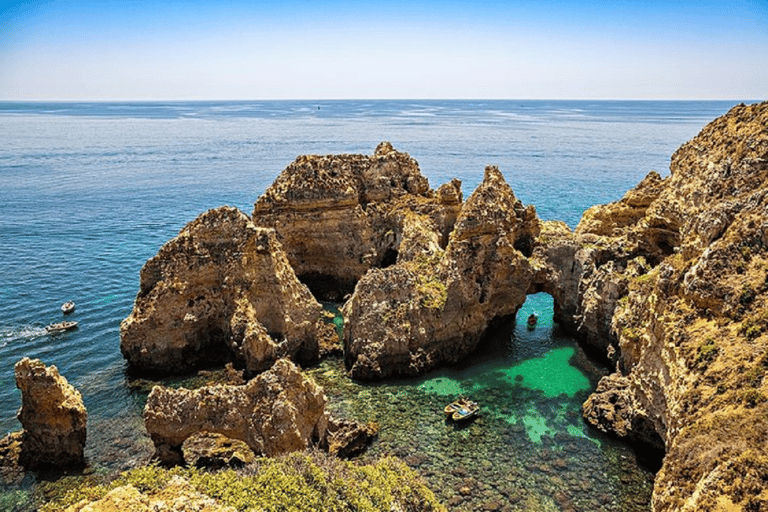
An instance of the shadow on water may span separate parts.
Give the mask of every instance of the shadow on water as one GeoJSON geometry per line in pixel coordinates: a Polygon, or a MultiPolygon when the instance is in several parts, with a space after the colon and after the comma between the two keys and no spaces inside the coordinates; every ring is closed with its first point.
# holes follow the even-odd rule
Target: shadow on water
{"type": "Polygon", "coordinates": [[[605,370],[585,357],[573,339],[552,322],[553,304],[549,294],[532,294],[514,319],[496,323],[472,355],[460,364],[436,370],[418,378],[389,380],[377,383],[358,383],[346,378],[341,360],[328,360],[310,371],[327,392],[332,413],[364,421],[378,422],[381,434],[364,458],[388,454],[398,455],[423,476],[441,500],[453,510],[492,510],[506,506],[511,510],[649,510],[654,474],[640,464],[633,450],[588,428],[581,419],[581,406],[605,370]],[[442,408],[460,394],[476,401],[482,406],[477,416],[459,423],[446,418],[442,408]],[[525,320],[533,312],[539,316],[535,328],[528,330],[525,320]]]}

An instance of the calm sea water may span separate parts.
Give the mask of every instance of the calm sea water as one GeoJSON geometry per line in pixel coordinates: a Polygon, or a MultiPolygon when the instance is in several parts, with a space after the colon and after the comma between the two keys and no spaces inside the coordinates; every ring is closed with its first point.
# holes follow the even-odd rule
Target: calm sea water
{"type": "MultiPolygon", "coordinates": [[[[708,122],[727,111],[737,102],[514,101],[289,101],[283,102],[63,103],[0,103],[0,254],[0,302],[0,430],[19,430],[15,415],[21,401],[13,379],[13,364],[26,355],[54,365],[82,392],[89,414],[89,453],[94,464],[107,464],[121,453],[117,433],[140,424],[142,396],[128,391],[119,346],[118,323],[130,313],[142,264],[187,223],[206,210],[228,203],[250,213],[254,202],[284,167],[300,154],[370,153],[384,139],[414,157],[434,188],[456,176],[462,180],[466,198],[482,179],[484,165],[497,164],[517,195],[525,204],[534,204],[542,218],[563,220],[573,227],[588,206],[615,200],[653,169],[667,175],[670,155],[708,122]],[[55,336],[45,334],[44,325],[61,319],[60,304],[74,299],[79,330],[55,336]]],[[[574,343],[550,324],[529,333],[506,332],[501,343],[507,347],[454,374],[433,373],[420,382],[393,383],[398,392],[424,393],[440,401],[454,392],[471,392],[491,384],[528,393],[499,397],[525,403],[499,408],[485,418],[489,424],[502,419],[533,446],[561,431],[597,439],[539,385],[533,385],[535,372],[561,371],[572,382],[559,395],[570,399],[573,410],[594,382],[584,367],[572,375],[574,343]]],[[[548,312],[546,296],[526,306],[548,312]]],[[[613,461],[620,447],[597,450],[613,461]]],[[[387,434],[383,431],[381,445],[386,446],[387,434]]]]}

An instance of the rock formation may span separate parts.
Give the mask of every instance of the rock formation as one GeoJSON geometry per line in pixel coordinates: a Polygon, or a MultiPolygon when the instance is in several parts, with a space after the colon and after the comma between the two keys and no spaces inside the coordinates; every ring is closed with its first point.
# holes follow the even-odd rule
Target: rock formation
{"type": "Polygon", "coordinates": [[[348,458],[353,457],[362,453],[378,434],[378,425],[374,423],[365,424],[365,425],[352,421],[330,417],[326,436],[321,445],[329,454],[344,458],[348,458]]]}
{"type": "Polygon", "coordinates": [[[490,322],[497,318],[513,315],[523,303],[534,278],[534,270],[528,260],[540,228],[534,207],[523,207],[496,167],[487,167],[483,182],[462,207],[445,249],[441,249],[439,228],[430,217],[411,210],[403,218],[402,238],[397,263],[387,268],[371,270],[359,281],[354,293],[344,307],[345,321],[344,338],[346,366],[353,378],[374,379],[396,374],[415,375],[438,365],[458,361],[474,349],[490,322]]]}
{"type": "Polygon", "coordinates": [[[397,249],[400,242],[398,216],[391,213],[403,202],[422,203],[421,208],[430,209],[435,222],[445,238],[452,227],[462,197],[456,181],[436,196],[419,170],[418,165],[408,154],[395,151],[389,143],[380,143],[372,156],[354,155],[300,156],[285,169],[255,204],[252,218],[256,225],[274,228],[286,251],[290,262],[299,278],[310,286],[316,296],[337,300],[352,290],[358,280],[370,269],[389,265],[397,259],[397,249]]]}
{"type": "Polygon", "coordinates": [[[198,432],[191,435],[183,442],[181,450],[184,462],[191,467],[221,469],[226,467],[235,468],[251,463],[255,460],[255,454],[244,441],[233,439],[223,435],[209,432],[198,432]]]}
{"type": "Polygon", "coordinates": [[[180,389],[175,390],[157,386],[150,393],[144,412],[145,425],[156,448],[156,457],[167,464],[179,464],[183,462],[181,448],[186,439],[199,432],[217,433],[233,439],[244,441],[254,453],[272,456],[306,448],[311,444],[324,438],[328,423],[328,414],[325,409],[327,399],[320,388],[313,381],[306,379],[294,364],[285,359],[280,359],[269,369],[242,386],[213,385],[194,390],[180,389]]]}
{"type": "Polygon", "coordinates": [[[131,315],[120,324],[121,351],[133,369],[152,372],[179,373],[233,359],[251,373],[265,370],[279,357],[290,357],[302,362],[317,358],[319,338],[335,335],[332,328],[320,320],[322,308],[306,287],[298,281],[273,230],[254,226],[245,214],[234,208],[222,207],[205,213],[183,228],[177,237],[169,241],[142,267],[139,290],[131,315]]]}
{"type": "Polygon", "coordinates": [[[653,510],[762,510],[768,508],[768,379],[764,378],[768,367],[768,157],[768,103],[749,106],[741,105],[714,121],[673,155],[669,178],[651,174],[619,202],[588,210],[576,232],[576,242],[602,254],[590,261],[581,281],[581,321],[589,321],[586,312],[604,308],[597,333],[609,328],[618,372],[602,380],[597,391],[583,406],[586,419],[599,428],[626,438],[656,442],[667,450],[662,467],[657,476],[653,496],[653,510]]]}
{"type": "Polygon", "coordinates": [[[22,425],[20,463],[26,468],[81,466],[85,464],[84,454],[87,414],[80,393],[61,376],[55,366],[47,367],[37,359],[31,360],[25,357],[15,365],[15,375],[17,387],[21,390],[22,405],[17,417],[22,425]]]}
{"type": "MultiPolygon", "coordinates": [[[[555,319],[616,368],[584,405],[584,417],[597,428],[666,452],[655,483],[653,510],[768,509],[768,378],[768,115],[768,103],[735,107],[674,153],[668,178],[652,172],[618,202],[589,208],[574,232],[561,222],[539,222],[533,207],[522,206],[495,166],[487,168],[483,182],[464,204],[458,180],[432,191],[411,158],[383,142],[371,157],[356,155],[298,157],[255,204],[252,224],[244,215],[227,210],[211,211],[190,225],[145,266],[134,312],[121,327],[123,353],[132,364],[152,366],[153,358],[183,367],[189,361],[201,362],[220,345],[255,373],[283,355],[307,357],[317,352],[319,307],[296,279],[297,275],[320,296],[338,298],[355,288],[343,309],[345,363],[352,377],[366,379],[415,374],[459,360],[473,350],[492,321],[516,313],[528,293],[544,290],[554,297],[555,319]]],[[[232,436],[239,428],[211,430],[233,406],[211,390],[179,394],[159,390],[150,397],[167,427],[155,427],[156,445],[177,450],[188,434],[185,425],[196,417],[194,430],[209,430],[246,441],[259,454],[284,448],[267,448],[262,433],[232,436]]],[[[320,404],[311,403],[318,416],[277,446],[305,446],[311,436],[321,438],[328,422],[320,404]]],[[[248,422],[234,414],[235,425],[248,422]]],[[[265,405],[260,414],[273,414],[265,405]]]]}

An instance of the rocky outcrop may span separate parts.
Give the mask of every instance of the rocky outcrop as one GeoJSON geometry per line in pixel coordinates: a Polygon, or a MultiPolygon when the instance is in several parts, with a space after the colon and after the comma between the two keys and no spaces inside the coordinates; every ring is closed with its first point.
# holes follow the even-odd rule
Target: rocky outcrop
{"type": "Polygon", "coordinates": [[[150,393],[144,412],[145,425],[156,448],[156,457],[166,464],[183,464],[181,449],[184,442],[191,436],[200,432],[214,433],[245,442],[255,454],[271,456],[304,449],[325,437],[329,415],[325,409],[327,400],[321,388],[303,376],[297,367],[287,359],[280,359],[267,371],[241,386],[213,385],[194,390],[174,389],[157,386],[150,393]]]}
{"type": "Polygon", "coordinates": [[[400,241],[398,215],[391,215],[403,202],[422,203],[421,208],[430,209],[436,224],[445,238],[452,227],[461,199],[461,193],[456,184],[451,184],[437,194],[429,188],[427,179],[421,175],[418,165],[408,154],[395,151],[388,142],[380,143],[372,156],[354,155],[300,156],[285,169],[255,204],[252,218],[256,225],[273,228],[286,251],[289,260],[299,278],[310,286],[316,296],[337,300],[352,290],[358,280],[371,268],[383,267],[395,262],[400,241]]]}
{"type": "Polygon", "coordinates": [[[589,210],[575,233],[604,251],[602,257],[594,260],[594,270],[583,277],[582,290],[615,290],[610,296],[614,311],[610,314],[610,333],[616,341],[618,373],[605,378],[583,409],[588,420],[599,428],[627,438],[651,441],[654,435],[667,452],[657,477],[653,497],[653,510],[761,510],[768,507],[768,455],[768,420],[768,349],[768,146],[768,103],[749,106],[741,105],[711,123],[673,155],[669,178],[650,175],[620,202],[589,210]]]}
{"type": "Polygon", "coordinates": [[[187,466],[192,467],[216,469],[228,468],[237,468],[252,463],[255,459],[255,454],[244,441],[233,439],[223,435],[209,432],[197,432],[185,439],[181,448],[183,459],[187,466]]]}
{"type": "Polygon", "coordinates": [[[183,228],[177,237],[168,242],[141,269],[140,288],[131,315],[120,326],[121,350],[132,369],[163,373],[179,373],[233,359],[252,374],[268,368],[277,358],[290,357],[302,363],[317,358],[319,338],[336,336],[331,327],[320,320],[322,308],[306,287],[299,282],[273,230],[254,226],[245,214],[234,208],[222,207],[205,213],[183,228]]]}
{"type": "Polygon", "coordinates": [[[27,468],[81,466],[85,464],[84,454],[87,414],[80,393],[61,376],[55,366],[47,367],[37,359],[31,360],[25,357],[15,365],[15,375],[17,387],[21,390],[22,406],[17,416],[23,428],[19,458],[20,463],[27,468]]]}
{"type": "Polygon", "coordinates": [[[534,271],[528,260],[540,228],[534,207],[525,207],[515,196],[496,167],[487,167],[483,182],[462,207],[445,249],[441,249],[439,228],[430,217],[411,211],[403,216],[403,232],[397,264],[368,272],[357,285],[354,293],[344,307],[345,320],[344,339],[346,364],[351,376],[362,379],[376,379],[391,375],[415,375],[438,365],[457,361],[475,349],[480,338],[492,320],[514,314],[524,301],[534,277],[534,271]]]}
{"type": "Polygon", "coordinates": [[[361,454],[378,434],[379,428],[376,423],[361,424],[354,421],[330,417],[328,425],[327,434],[321,445],[329,454],[337,456],[341,458],[350,458],[361,454]]]}

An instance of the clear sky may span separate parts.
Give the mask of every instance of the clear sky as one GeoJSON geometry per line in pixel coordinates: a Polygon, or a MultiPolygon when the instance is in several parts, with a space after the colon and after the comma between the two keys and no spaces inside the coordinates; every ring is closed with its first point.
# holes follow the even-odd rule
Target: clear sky
{"type": "Polygon", "coordinates": [[[0,3],[0,100],[243,99],[471,98],[476,99],[768,99],[768,0],[672,0],[584,2],[540,0],[468,1],[454,0],[360,1],[219,1],[133,0],[103,1],[75,0],[0,3]]]}

